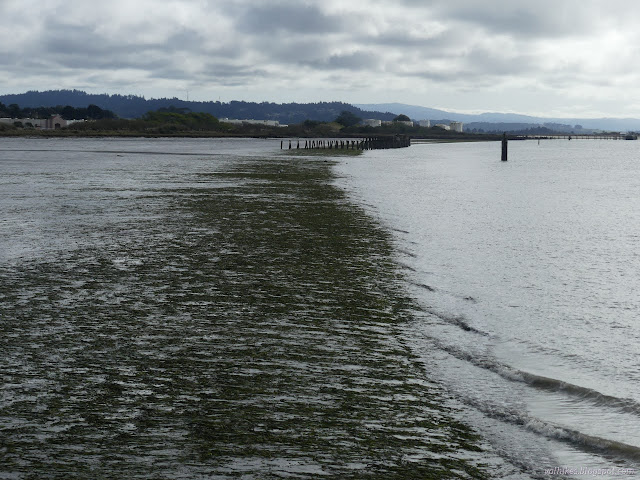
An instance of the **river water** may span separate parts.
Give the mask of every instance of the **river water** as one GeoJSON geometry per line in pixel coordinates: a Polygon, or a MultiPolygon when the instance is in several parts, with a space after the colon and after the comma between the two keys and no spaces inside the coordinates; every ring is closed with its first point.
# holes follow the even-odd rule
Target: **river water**
{"type": "Polygon", "coordinates": [[[509,162],[500,162],[500,143],[464,144],[419,144],[406,149],[366,152],[363,156],[343,161],[338,168],[339,184],[394,232],[394,237],[409,289],[422,307],[405,333],[428,375],[443,383],[463,410],[464,420],[476,426],[504,458],[530,472],[544,472],[544,466],[559,466],[565,474],[603,473],[603,477],[633,473],[621,469],[640,466],[640,183],[640,142],[559,141],[509,142],[509,162]]]}

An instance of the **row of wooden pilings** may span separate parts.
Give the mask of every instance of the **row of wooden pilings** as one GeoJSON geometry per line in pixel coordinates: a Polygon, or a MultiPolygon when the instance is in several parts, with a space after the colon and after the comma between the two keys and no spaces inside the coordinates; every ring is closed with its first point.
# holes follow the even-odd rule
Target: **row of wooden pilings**
{"type": "MultiPolygon", "coordinates": [[[[301,141],[299,138],[294,146],[291,139],[288,142],[288,149],[337,149],[346,150],[350,149],[357,150],[363,150],[384,149],[410,147],[411,143],[411,138],[405,135],[391,135],[385,136],[366,137],[358,140],[342,139],[329,140],[327,139],[308,139],[304,141],[304,145],[301,145],[301,141]]],[[[281,141],[281,149],[285,148],[284,141],[281,141]]]]}

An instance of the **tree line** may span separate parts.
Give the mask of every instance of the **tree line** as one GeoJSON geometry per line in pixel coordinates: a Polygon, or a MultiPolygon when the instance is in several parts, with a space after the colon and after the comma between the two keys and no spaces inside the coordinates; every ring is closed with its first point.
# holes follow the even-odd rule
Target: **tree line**
{"type": "Polygon", "coordinates": [[[79,90],[52,90],[43,92],[31,91],[22,94],[0,95],[0,102],[7,104],[16,104],[33,108],[42,105],[67,105],[77,108],[91,104],[100,106],[113,112],[120,118],[140,118],[148,112],[170,107],[185,108],[189,111],[209,113],[217,118],[278,120],[281,124],[297,124],[309,119],[328,122],[333,120],[343,111],[349,111],[362,118],[377,118],[383,120],[392,120],[396,115],[392,113],[365,111],[344,102],[287,103],[231,101],[226,103],[218,101],[187,101],[176,98],[147,99],[143,96],[127,95],[90,94],[79,90]]]}
{"type": "MultiPolygon", "coordinates": [[[[221,121],[212,114],[204,112],[191,112],[188,108],[172,105],[148,112],[138,118],[132,119],[119,118],[111,111],[102,109],[94,104],[84,107],[61,106],[55,107],[28,107],[22,108],[16,104],[6,105],[0,102],[0,116],[8,116],[14,118],[46,118],[53,114],[59,114],[67,119],[87,119],[92,121],[75,123],[54,133],[60,135],[174,136],[233,136],[284,137],[321,137],[383,135],[400,134],[417,137],[446,138],[459,137],[465,135],[434,127],[428,128],[403,124],[410,119],[405,115],[399,115],[392,118],[393,122],[379,127],[361,125],[362,118],[350,110],[345,109],[329,121],[307,119],[301,122],[279,127],[261,124],[244,123],[240,124],[221,121]]],[[[13,125],[0,124],[0,130],[5,134],[18,134],[25,129],[33,133],[32,125],[17,122],[13,125]]],[[[44,135],[55,134],[47,131],[39,131],[44,135]]]]}
{"type": "Polygon", "coordinates": [[[36,107],[26,107],[22,108],[17,104],[14,103],[7,106],[0,101],[0,117],[11,118],[24,118],[45,119],[57,114],[67,120],[92,119],[90,120],[109,119],[116,118],[115,113],[109,110],[105,110],[96,105],[91,104],[86,107],[75,107],[68,105],[62,106],[62,105],[46,107],[42,106],[36,107]]]}
{"type": "MultiPolygon", "coordinates": [[[[225,122],[208,113],[202,112],[191,112],[184,108],[172,106],[151,111],[136,119],[125,119],[109,116],[86,122],[79,122],[57,131],[38,131],[43,135],[56,135],[147,136],[242,136],[265,137],[308,137],[367,136],[401,134],[417,137],[444,138],[460,137],[465,134],[446,131],[436,127],[429,128],[407,125],[398,122],[406,121],[407,117],[403,115],[393,117],[396,122],[378,127],[360,125],[361,118],[346,110],[330,121],[308,120],[282,127],[248,123],[240,124],[225,122]]],[[[0,125],[0,129],[5,135],[18,134],[29,125],[18,125],[12,126],[0,125]]]]}

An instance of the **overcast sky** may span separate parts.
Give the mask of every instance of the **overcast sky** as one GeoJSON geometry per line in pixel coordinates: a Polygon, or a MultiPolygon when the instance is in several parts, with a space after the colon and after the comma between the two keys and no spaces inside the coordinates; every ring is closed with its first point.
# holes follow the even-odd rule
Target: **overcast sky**
{"type": "Polygon", "coordinates": [[[176,97],[194,100],[302,102],[341,100],[350,103],[398,102],[464,112],[496,111],[551,116],[640,116],[640,1],[538,0],[309,0],[0,0],[0,93],[19,93],[29,90],[76,88],[92,93],[136,94],[151,97],[176,97]]]}

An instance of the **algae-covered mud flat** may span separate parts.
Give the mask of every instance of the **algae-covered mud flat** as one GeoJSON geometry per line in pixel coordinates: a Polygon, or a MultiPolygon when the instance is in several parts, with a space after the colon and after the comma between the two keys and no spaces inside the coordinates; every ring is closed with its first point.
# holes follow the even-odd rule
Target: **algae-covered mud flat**
{"type": "Polygon", "coordinates": [[[412,303],[402,294],[388,234],[332,184],[332,158],[280,154],[278,141],[253,140],[83,139],[46,140],[10,139],[0,147],[0,478],[481,478],[518,472],[493,455],[480,437],[457,419],[440,385],[432,381],[410,353],[400,332],[412,314],[412,303]]]}

